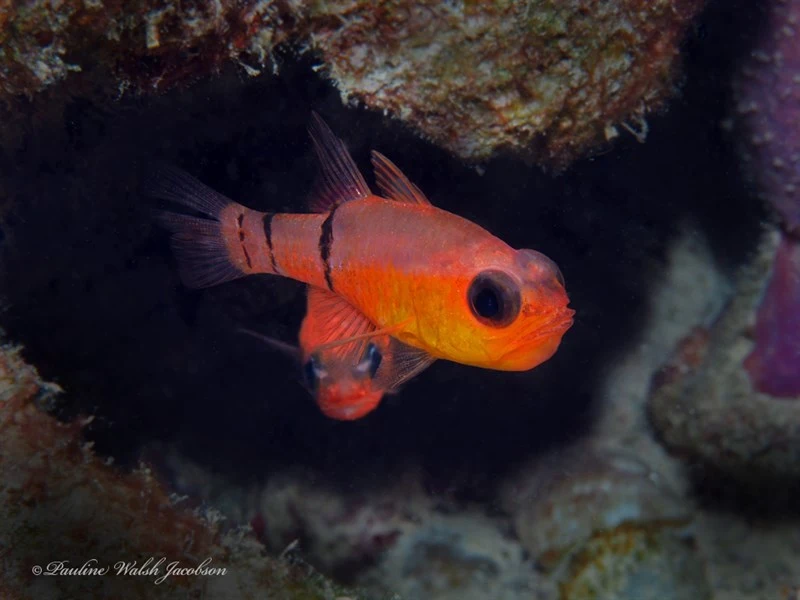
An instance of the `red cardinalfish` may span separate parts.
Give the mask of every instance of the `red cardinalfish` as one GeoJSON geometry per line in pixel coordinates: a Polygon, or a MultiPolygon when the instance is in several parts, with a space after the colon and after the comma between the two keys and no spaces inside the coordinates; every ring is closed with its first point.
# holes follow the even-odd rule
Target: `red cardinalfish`
{"type": "Polygon", "coordinates": [[[163,213],[162,222],[173,231],[173,242],[184,284],[193,287],[211,286],[255,273],[285,276],[328,291],[341,301],[339,331],[368,333],[363,324],[370,323],[377,327],[372,335],[390,334],[425,356],[496,370],[523,371],[537,366],[555,353],[565,332],[571,327],[574,311],[570,309],[562,275],[553,261],[535,250],[513,248],[473,222],[436,207],[383,155],[373,150],[372,161],[381,197],[372,193],[343,144],[315,113],[309,130],[322,170],[312,214],[280,214],[256,211],[232,201],[182,172],[166,171],[149,186],[151,194],[183,205],[203,216],[163,213]]]}
{"type": "Polygon", "coordinates": [[[341,314],[342,301],[330,291],[309,287],[307,301],[307,312],[300,329],[299,348],[246,329],[241,330],[292,356],[303,366],[304,382],[323,414],[336,420],[357,420],[376,409],[384,395],[396,393],[401,385],[429,366],[433,359],[410,348],[386,334],[374,334],[376,327],[370,323],[360,323],[358,319],[349,321],[349,330],[341,331],[338,316],[348,320],[348,314],[341,314]],[[351,330],[367,332],[353,336],[349,335],[351,330]]]}

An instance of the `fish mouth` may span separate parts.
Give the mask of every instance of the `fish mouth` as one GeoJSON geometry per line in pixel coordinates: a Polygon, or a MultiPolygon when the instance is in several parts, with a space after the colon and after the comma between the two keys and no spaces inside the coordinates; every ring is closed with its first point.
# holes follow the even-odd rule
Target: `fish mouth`
{"type": "Polygon", "coordinates": [[[367,398],[359,402],[346,404],[345,405],[339,404],[334,405],[321,402],[319,404],[321,411],[329,418],[342,421],[350,421],[359,419],[373,411],[378,405],[382,396],[378,394],[377,398],[367,398]]]}
{"type": "Polygon", "coordinates": [[[520,337],[514,347],[503,355],[491,368],[509,371],[527,371],[541,364],[553,356],[557,350],[564,334],[573,324],[574,309],[564,308],[544,323],[539,324],[526,334],[520,337]]]}
{"type": "Polygon", "coordinates": [[[523,340],[527,342],[555,336],[562,336],[566,331],[570,329],[574,322],[575,309],[565,307],[560,310],[556,314],[543,324],[538,326],[523,336],[523,340]]]}

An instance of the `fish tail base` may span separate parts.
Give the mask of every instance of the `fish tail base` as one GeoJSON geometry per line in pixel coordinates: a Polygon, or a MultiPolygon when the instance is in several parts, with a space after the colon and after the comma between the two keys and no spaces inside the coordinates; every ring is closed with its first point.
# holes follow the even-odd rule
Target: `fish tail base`
{"type": "Polygon", "coordinates": [[[246,272],[236,266],[231,260],[229,251],[223,236],[222,224],[217,221],[168,212],[160,212],[157,216],[160,223],[173,232],[171,244],[178,266],[179,275],[184,285],[191,288],[201,288],[210,287],[245,276],[246,272]]]}
{"type": "Polygon", "coordinates": [[[174,203],[203,215],[195,216],[169,211],[156,211],[155,218],[163,227],[172,232],[171,244],[178,264],[179,274],[184,285],[191,288],[211,287],[249,274],[246,252],[237,245],[238,253],[233,251],[226,241],[232,232],[227,230],[236,228],[236,223],[226,223],[234,213],[239,215],[248,210],[178,169],[171,167],[160,167],[145,185],[145,192],[150,196],[174,203]]]}

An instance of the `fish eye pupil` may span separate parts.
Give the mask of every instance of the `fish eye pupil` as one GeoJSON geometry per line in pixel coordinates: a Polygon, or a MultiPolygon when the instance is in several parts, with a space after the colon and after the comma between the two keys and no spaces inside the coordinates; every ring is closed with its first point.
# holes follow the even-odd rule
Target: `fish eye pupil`
{"type": "Polygon", "coordinates": [[[474,298],[473,303],[476,312],[479,316],[490,319],[496,316],[500,310],[500,301],[495,290],[487,287],[477,292],[474,298]]]}
{"type": "Polygon", "coordinates": [[[313,359],[309,359],[305,364],[303,368],[303,375],[306,383],[310,388],[315,389],[318,382],[315,375],[316,370],[313,363],[313,359]]]}
{"type": "Polygon", "coordinates": [[[476,319],[486,325],[497,328],[504,327],[513,322],[519,314],[521,306],[521,295],[519,286],[511,276],[502,271],[496,270],[488,270],[478,274],[471,283],[468,289],[468,302],[471,310],[476,319]]]}
{"type": "Polygon", "coordinates": [[[367,355],[369,362],[370,367],[369,368],[370,377],[374,378],[382,361],[382,354],[374,344],[370,343],[367,350],[367,355]]]}
{"type": "Polygon", "coordinates": [[[316,356],[311,356],[303,366],[303,377],[307,386],[308,386],[314,394],[319,386],[320,379],[326,375],[325,371],[321,366],[316,356]]]}

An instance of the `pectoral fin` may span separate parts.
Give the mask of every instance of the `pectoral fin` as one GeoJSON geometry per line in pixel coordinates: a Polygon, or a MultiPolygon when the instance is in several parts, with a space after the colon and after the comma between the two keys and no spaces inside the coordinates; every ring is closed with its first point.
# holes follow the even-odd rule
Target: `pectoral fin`
{"type": "Polygon", "coordinates": [[[376,383],[387,391],[385,393],[396,393],[403,385],[426,369],[435,362],[436,358],[424,351],[410,346],[392,337],[388,349],[384,351],[384,356],[381,367],[377,372],[376,383]]]}
{"type": "Polygon", "coordinates": [[[323,288],[309,287],[307,294],[307,313],[300,330],[300,345],[307,354],[330,348],[334,356],[350,360],[355,364],[360,360],[367,340],[375,334],[377,327],[361,312],[340,296],[323,288]]]}

